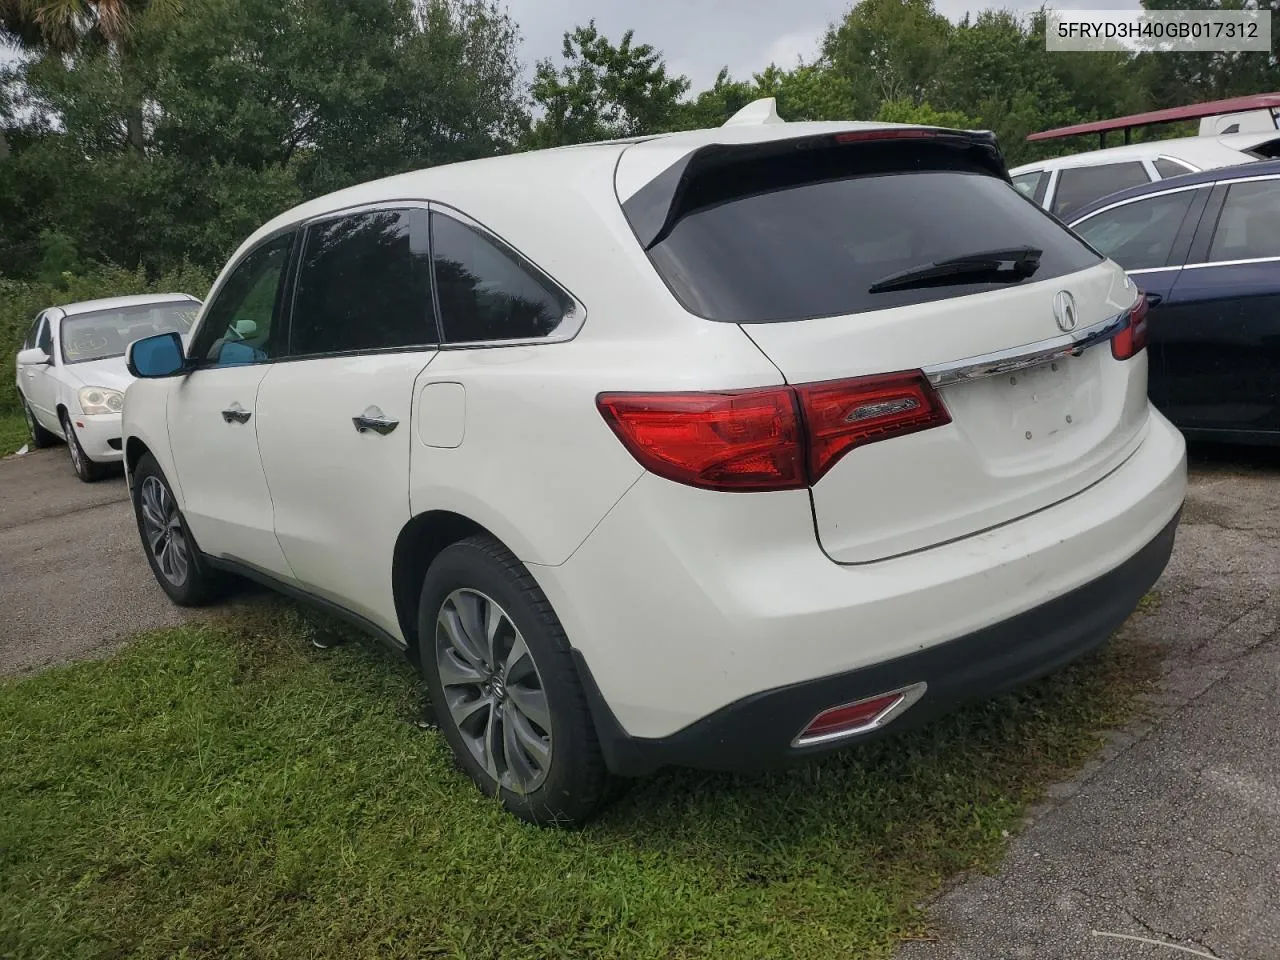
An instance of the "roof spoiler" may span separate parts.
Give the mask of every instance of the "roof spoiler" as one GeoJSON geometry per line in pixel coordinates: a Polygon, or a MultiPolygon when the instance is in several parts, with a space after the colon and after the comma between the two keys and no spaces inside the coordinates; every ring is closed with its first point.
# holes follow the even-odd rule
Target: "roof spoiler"
{"type": "Polygon", "coordinates": [[[815,154],[852,145],[879,142],[932,143],[968,154],[972,161],[1007,181],[1008,173],[996,136],[991,131],[968,131],[937,128],[895,126],[891,127],[834,132],[742,144],[708,144],[687,153],[642,187],[622,204],[624,214],[642,247],[647,251],[664,238],[685,210],[685,199],[695,178],[740,163],[790,155],[815,154]]]}

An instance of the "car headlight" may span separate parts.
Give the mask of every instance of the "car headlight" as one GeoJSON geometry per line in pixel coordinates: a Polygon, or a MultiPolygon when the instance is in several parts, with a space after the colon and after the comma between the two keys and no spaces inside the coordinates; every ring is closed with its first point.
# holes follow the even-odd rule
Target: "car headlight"
{"type": "Polygon", "coordinates": [[[122,392],[114,389],[98,387],[85,387],[80,390],[78,396],[81,409],[85,415],[108,414],[119,414],[123,408],[124,397],[122,392]]]}

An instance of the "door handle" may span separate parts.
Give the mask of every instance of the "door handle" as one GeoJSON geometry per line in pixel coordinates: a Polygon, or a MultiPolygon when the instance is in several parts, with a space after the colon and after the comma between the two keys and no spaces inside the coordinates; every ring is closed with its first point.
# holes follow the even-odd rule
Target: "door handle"
{"type": "Polygon", "coordinates": [[[1153,293],[1147,292],[1146,297],[1147,305],[1153,307],[1159,305],[1164,299],[1163,295],[1159,293],[1153,293]]]}
{"type": "Polygon", "coordinates": [[[386,435],[395,430],[399,423],[399,419],[388,417],[376,406],[370,406],[360,415],[352,418],[353,425],[358,433],[374,432],[380,435],[386,435]]]}
{"type": "Polygon", "coordinates": [[[247,423],[251,416],[251,412],[245,409],[237,402],[233,402],[229,408],[224,409],[221,413],[224,420],[227,424],[236,423],[243,424],[247,423]]]}

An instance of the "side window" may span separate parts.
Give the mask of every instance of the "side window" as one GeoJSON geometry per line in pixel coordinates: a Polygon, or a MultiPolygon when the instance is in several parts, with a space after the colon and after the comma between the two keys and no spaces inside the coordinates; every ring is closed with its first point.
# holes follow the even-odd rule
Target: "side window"
{"type": "Polygon", "coordinates": [[[1161,178],[1167,178],[1185,175],[1194,171],[1190,167],[1169,158],[1161,157],[1154,160],[1153,163],[1161,178]]]}
{"type": "Polygon", "coordinates": [[[1019,192],[1030,199],[1037,200],[1043,196],[1041,186],[1047,175],[1045,171],[1033,171],[1012,177],[1012,184],[1019,192]]]}
{"type": "Polygon", "coordinates": [[[41,321],[35,344],[49,356],[53,356],[52,335],[52,323],[47,316],[41,321]]]}
{"type": "Polygon", "coordinates": [[[1064,218],[1072,212],[1097,199],[1133,186],[1151,182],[1143,163],[1134,161],[1083,167],[1068,167],[1060,170],[1053,205],[1053,213],[1064,218]]]}
{"type": "Polygon", "coordinates": [[[270,337],[274,319],[279,314],[278,301],[293,238],[292,234],[284,234],[258,247],[239,263],[210,303],[191,350],[192,357],[207,364],[222,366],[261,362],[272,358],[270,337]]]}
{"type": "Polygon", "coordinates": [[[1135,201],[1102,212],[1076,225],[1074,229],[1096,249],[1128,270],[1165,266],[1182,221],[1196,193],[1193,189],[1135,201]]]}
{"type": "Polygon", "coordinates": [[[536,338],[549,335],[574,308],[574,302],[511,248],[450,217],[435,213],[431,214],[433,259],[444,337],[450,343],[536,338]]]}
{"type": "Polygon", "coordinates": [[[437,338],[431,298],[426,210],[386,210],[348,216],[312,225],[307,230],[291,316],[290,355],[298,355],[392,349],[434,344],[437,338]]]}
{"type": "Polygon", "coordinates": [[[1275,257],[1280,257],[1280,180],[1264,180],[1230,185],[1208,254],[1208,262],[1275,257]]]}

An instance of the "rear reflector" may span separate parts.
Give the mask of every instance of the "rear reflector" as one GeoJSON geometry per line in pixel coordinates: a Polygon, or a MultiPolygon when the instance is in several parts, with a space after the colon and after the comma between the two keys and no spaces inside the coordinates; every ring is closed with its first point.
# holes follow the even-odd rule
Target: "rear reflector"
{"type": "Polygon", "coordinates": [[[1140,293],[1139,301],[1129,310],[1127,326],[1113,337],[1111,343],[1113,356],[1118,360],[1128,360],[1146,347],[1148,328],[1148,305],[1145,293],[1140,293]]]}
{"type": "Polygon", "coordinates": [[[793,742],[794,746],[807,746],[865,733],[883,727],[920,699],[926,689],[926,684],[922,682],[905,688],[828,709],[817,715],[797,736],[793,742]]]}
{"type": "Polygon", "coordinates": [[[800,489],[817,482],[840,458],[855,447],[949,423],[950,417],[937,394],[920,371],[845,380],[727,392],[601,394],[596,400],[603,417],[636,460],[654,474],[695,487],[725,491],[768,491],[800,489]]]}

